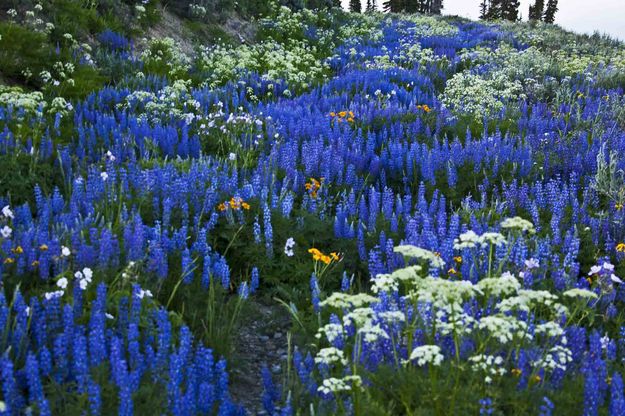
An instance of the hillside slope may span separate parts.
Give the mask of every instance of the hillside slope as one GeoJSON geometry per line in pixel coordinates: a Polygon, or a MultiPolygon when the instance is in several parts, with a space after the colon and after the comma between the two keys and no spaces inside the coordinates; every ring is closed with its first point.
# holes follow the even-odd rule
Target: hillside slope
{"type": "Polygon", "coordinates": [[[624,414],[625,262],[625,46],[607,38],[577,35],[549,25],[474,22],[455,17],[347,13],[337,9],[295,10],[264,2],[245,2],[246,7],[263,7],[264,18],[249,19],[249,9],[224,9],[218,18],[198,2],[181,13],[174,3],[52,0],[40,3],[21,3],[0,20],[0,242],[0,414],[220,414],[400,415],[427,414],[624,414]]]}

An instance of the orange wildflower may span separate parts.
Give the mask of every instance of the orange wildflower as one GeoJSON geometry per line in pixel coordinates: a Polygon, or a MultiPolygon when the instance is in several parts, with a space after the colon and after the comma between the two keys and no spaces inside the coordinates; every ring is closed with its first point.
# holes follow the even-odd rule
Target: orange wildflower
{"type": "Polygon", "coordinates": [[[217,207],[218,210],[223,212],[224,211],[226,210],[226,206],[224,202],[220,203],[217,207]]]}

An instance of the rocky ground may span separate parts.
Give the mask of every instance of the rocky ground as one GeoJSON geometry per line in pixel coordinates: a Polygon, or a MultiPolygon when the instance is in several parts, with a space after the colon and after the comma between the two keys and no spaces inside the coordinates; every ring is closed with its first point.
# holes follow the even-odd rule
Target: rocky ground
{"type": "Polygon", "coordinates": [[[236,352],[230,363],[231,369],[231,391],[235,402],[243,405],[251,415],[267,415],[263,409],[261,400],[263,391],[262,380],[260,376],[262,368],[266,365],[274,376],[274,381],[279,382],[282,369],[286,362],[288,351],[287,334],[291,326],[290,316],[284,307],[275,303],[250,299],[250,315],[244,322],[237,334],[235,343],[236,352]]]}

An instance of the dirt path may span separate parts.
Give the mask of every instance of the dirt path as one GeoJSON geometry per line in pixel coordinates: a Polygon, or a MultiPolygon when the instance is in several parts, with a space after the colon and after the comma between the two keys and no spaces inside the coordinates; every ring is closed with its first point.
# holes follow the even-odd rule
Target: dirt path
{"type": "Polygon", "coordinates": [[[231,367],[231,392],[235,402],[245,407],[250,415],[266,415],[267,413],[263,410],[261,401],[263,390],[261,371],[265,365],[269,368],[274,376],[274,382],[279,383],[282,370],[286,362],[287,354],[287,332],[291,326],[289,314],[280,304],[250,299],[249,315],[238,332],[235,342],[236,350],[231,367]]]}

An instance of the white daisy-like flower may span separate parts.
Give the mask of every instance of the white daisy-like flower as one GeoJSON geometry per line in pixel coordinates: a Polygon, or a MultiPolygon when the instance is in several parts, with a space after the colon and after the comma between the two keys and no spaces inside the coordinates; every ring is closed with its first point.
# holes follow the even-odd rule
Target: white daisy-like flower
{"type": "Polygon", "coordinates": [[[293,238],[291,237],[285,242],[284,253],[289,257],[290,257],[294,256],[294,252],[293,249],[295,245],[295,242],[293,238]]]}
{"type": "Polygon", "coordinates": [[[61,257],[67,257],[71,255],[71,251],[68,247],[64,246],[62,246],[61,249],[61,257]]]}
{"type": "Polygon", "coordinates": [[[100,175],[101,179],[104,181],[106,181],[107,180],[109,176],[107,172],[102,172],[100,175]]]}
{"type": "Polygon", "coordinates": [[[12,233],[12,229],[9,227],[5,225],[1,230],[0,228],[0,234],[3,238],[7,238],[11,237],[12,233]]]}
{"type": "Polygon", "coordinates": [[[2,208],[2,213],[4,216],[4,217],[13,219],[14,217],[14,215],[9,205],[7,205],[2,208]]]}
{"type": "Polygon", "coordinates": [[[63,289],[66,289],[68,284],[68,279],[64,277],[63,277],[59,279],[56,284],[57,286],[63,289]]]}

